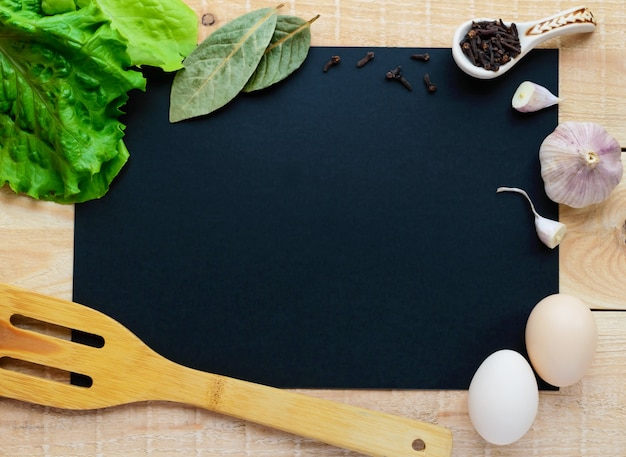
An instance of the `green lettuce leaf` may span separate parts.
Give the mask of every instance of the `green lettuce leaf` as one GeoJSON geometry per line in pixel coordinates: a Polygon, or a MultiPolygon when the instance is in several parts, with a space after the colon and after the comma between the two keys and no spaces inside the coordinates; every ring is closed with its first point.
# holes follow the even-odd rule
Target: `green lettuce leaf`
{"type": "Polygon", "coordinates": [[[182,60],[196,47],[198,39],[198,18],[196,12],[181,0],[95,0],[102,11],[110,17],[114,28],[118,30],[128,41],[128,51],[133,65],[141,66],[145,65],[159,67],[166,71],[174,71],[183,67],[182,60]]]}
{"type": "Polygon", "coordinates": [[[12,190],[39,199],[68,203],[79,202],[101,197],[130,155],[123,142],[124,126],[118,119],[131,89],[145,89],[145,80],[141,73],[127,70],[131,63],[126,50],[126,40],[110,26],[110,19],[94,3],[72,12],[43,17],[26,9],[16,10],[4,0],[0,4],[0,155],[0,185],[7,183],[12,190]]]}
{"type": "Polygon", "coordinates": [[[74,0],[41,0],[41,6],[42,12],[47,15],[59,14],[76,10],[77,6],[74,0]]]}
{"type": "MultiPolygon", "coordinates": [[[[142,0],[138,1],[122,0],[21,0],[25,4],[35,2],[43,14],[51,15],[73,11],[87,6],[93,2],[110,18],[113,27],[128,40],[128,50],[132,65],[160,67],[165,71],[175,71],[182,68],[182,60],[196,47],[198,39],[198,16],[183,0],[142,0]]],[[[4,2],[19,0],[0,0],[4,2]]]]}

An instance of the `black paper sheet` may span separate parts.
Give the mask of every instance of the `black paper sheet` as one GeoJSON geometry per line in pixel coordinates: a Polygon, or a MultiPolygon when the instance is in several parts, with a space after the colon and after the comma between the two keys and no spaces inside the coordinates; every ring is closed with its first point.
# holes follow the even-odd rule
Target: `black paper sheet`
{"type": "Polygon", "coordinates": [[[511,97],[522,80],[533,81],[558,92],[558,50],[535,50],[506,75],[491,81],[474,80],[457,70],[449,49],[428,49],[430,62],[411,61],[410,55],[425,49],[313,47],[301,69],[280,84],[256,94],[243,94],[210,116],[174,124],[168,123],[169,93],[173,76],[150,71],[147,93],[133,92],[126,108],[126,142],[132,156],[105,198],[76,206],[74,299],[115,317],[160,354],[194,368],[279,387],[334,388],[466,389],[481,361],[497,349],[510,348],[525,354],[523,335],[527,315],[542,297],[558,291],[558,249],[550,250],[537,239],[528,202],[518,194],[495,194],[498,186],[518,186],[528,191],[542,216],[558,218],[558,207],[545,197],[538,159],[539,144],[557,126],[557,107],[524,116],[511,108],[511,97]],[[384,74],[398,65],[414,89],[410,91],[384,74]],[[376,51],[375,59],[359,70],[355,63],[370,50],[376,51]],[[331,55],[341,55],[342,62],[325,73],[321,70],[331,55]],[[422,77],[427,71],[438,90],[428,94],[422,77]]]}

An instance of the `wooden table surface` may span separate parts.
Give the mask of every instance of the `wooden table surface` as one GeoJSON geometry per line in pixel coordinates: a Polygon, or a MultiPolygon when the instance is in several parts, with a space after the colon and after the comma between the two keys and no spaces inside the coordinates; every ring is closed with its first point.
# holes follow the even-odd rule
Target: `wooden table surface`
{"type": "MultiPolygon", "coordinates": [[[[542,456],[551,457],[626,456],[626,298],[626,182],[621,183],[607,202],[580,210],[560,207],[560,218],[570,229],[560,248],[560,290],[583,298],[594,310],[599,332],[597,357],[589,374],[580,383],[556,392],[541,392],[538,417],[530,433],[513,445],[501,447],[486,444],[472,428],[466,410],[466,391],[428,391],[306,390],[308,394],[432,422],[448,427],[454,432],[454,456],[542,456]]],[[[346,451],[186,406],[166,403],[144,403],[95,411],[67,412],[0,398],[0,456],[206,456],[211,455],[248,456],[350,456],[346,451]]],[[[284,1],[283,12],[308,19],[318,14],[322,15],[312,26],[312,45],[354,46],[449,47],[453,32],[458,23],[474,17],[494,17],[519,22],[547,16],[580,4],[561,1],[519,0],[381,0],[284,1]]],[[[622,145],[626,145],[626,3],[622,0],[596,0],[585,3],[594,13],[599,27],[593,34],[560,38],[546,43],[545,47],[560,47],[560,94],[565,97],[559,108],[560,120],[594,121],[602,124],[622,145]]],[[[66,298],[72,297],[73,227],[74,207],[45,203],[12,194],[6,188],[0,191],[0,281],[66,298]]],[[[216,23],[201,27],[201,39],[229,20],[248,11],[274,4],[261,1],[187,0],[199,15],[212,14],[216,23]]]]}

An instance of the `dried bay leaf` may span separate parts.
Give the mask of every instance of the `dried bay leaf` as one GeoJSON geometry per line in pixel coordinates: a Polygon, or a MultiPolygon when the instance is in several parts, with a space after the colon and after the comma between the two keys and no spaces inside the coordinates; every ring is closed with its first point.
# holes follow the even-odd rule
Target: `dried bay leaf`
{"type": "Polygon", "coordinates": [[[308,21],[296,16],[280,15],[277,19],[275,31],[270,43],[256,70],[244,88],[243,92],[250,92],[266,88],[284,79],[300,67],[307,57],[311,39],[310,26],[319,16],[319,15],[308,21]]]}
{"type": "Polygon", "coordinates": [[[242,90],[258,66],[273,36],[277,21],[276,8],[265,8],[245,14],[231,21],[207,37],[183,62],[184,69],[178,71],[174,79],[170,96],[170,109],[169,118],[172,123],[208,114],[227,104],[242,90]]]}

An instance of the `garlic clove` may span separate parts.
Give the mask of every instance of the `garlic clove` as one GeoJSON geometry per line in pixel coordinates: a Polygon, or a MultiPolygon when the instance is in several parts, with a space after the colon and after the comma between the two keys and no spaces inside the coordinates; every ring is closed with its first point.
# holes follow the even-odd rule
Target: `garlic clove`
{"type": "Polygon", "coordinates": [[[567,226],[561,222],[549,219],[539,215],[535,215],[535,225],[538,236],[543,243],[551,249],[553,249],[560,244],[567,231],[567,226]]]}
{"type": "Polygon", "coordinates": [[[512,99],[512,107],[520,112],[534,112],[554,105],[559,103],[561,99],[553,94],[546,88],[530,81],[524,81],[518,87],[512,99]]]}
{"type": "Polygon", "coordinates": [[[559,124],[555,130],[543,140],[539,152],[541,171],[546,193],[551,200],[575,208],[580,208],[606,200],[614,188],[621,182],[623,171],[621,145],[601,125],[591,122],[578,122],[570,121],[559,124]]]}
{"type": "Polygon", "coordinates": [[[538,214],[532,201],[526,191],[515,187],[499,187],[496,191],[497,193],[504,192],[514,192],[523,195],[529,203],[535,218],[534,222],[536,231],[539,238],[545,245],[551,249],[553,249],[560,244],[567,231],[567,226],[561,222],[546,218],[538,214]]]}

